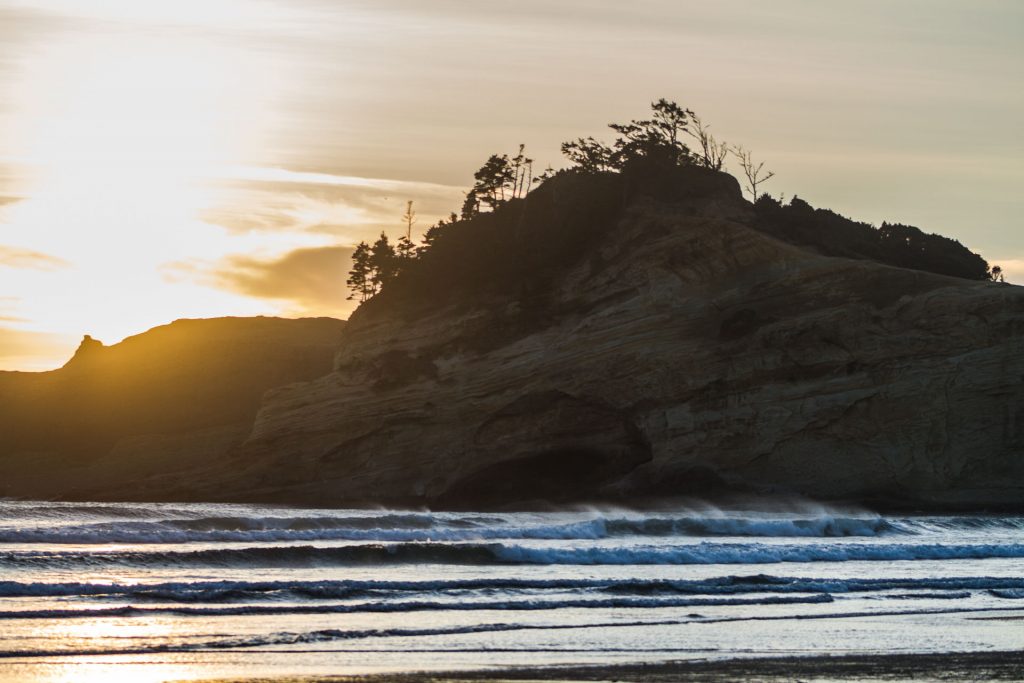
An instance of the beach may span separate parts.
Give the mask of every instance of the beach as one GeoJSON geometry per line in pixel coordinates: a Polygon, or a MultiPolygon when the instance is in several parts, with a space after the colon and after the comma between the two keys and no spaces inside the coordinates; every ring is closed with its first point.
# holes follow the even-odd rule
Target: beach
{"type": "Polygon", "coordinates": [[[671,681],[686,681],[714,683],[732,681],[864,681],[868,680],[913,681],[989,680],[1016,681],[1024,680],[1024,651],[1004,652],[788,658],[733,660],[718,662],[679,662],[634,666],[585,668],[523,669],[442,674],[391,674],[378,676],[253,679],[225,679],[208,683],[319,683],[334,682],[357,683],[457,683],[479,681],[630,681],[638,683],[667,683],[671,681]]]}

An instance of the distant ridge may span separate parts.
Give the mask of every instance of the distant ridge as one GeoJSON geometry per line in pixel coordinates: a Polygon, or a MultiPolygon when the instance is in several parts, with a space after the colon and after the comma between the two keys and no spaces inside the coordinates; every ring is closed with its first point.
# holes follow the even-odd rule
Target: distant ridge
{"type": "Polygon", "coordinates": [[[221,457],[248,434],[263,392],[276,386],[314,378],[328,372],[344,322],[328,318],[288,319],[262,317],[178,320],[107,346],[87,334],[73,357],[59,370],[35,373],[0,371],[0,496],[116,496],[137,493],[140,479],[188,469],[221,457]]]}

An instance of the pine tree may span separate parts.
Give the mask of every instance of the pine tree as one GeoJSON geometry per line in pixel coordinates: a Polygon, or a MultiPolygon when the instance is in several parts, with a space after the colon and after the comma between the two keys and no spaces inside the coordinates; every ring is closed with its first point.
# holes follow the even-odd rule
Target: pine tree
{"type": "Polygon", "coordinates": [[[364,302],[372,296],[371,273],[370,259],[371,255],[369,245],[364,241],[358,244],[352,255],[352,268],[346,283],[351,292],[347,298],[351,300],[358,297],[360,302],[364,302]]]}
{"type": "Polygon", "coordinates": [[[370,248],[369,262],[371,270],[370,276],[371,288],[374,294],[380,292],[383,287],[393,279],[397,273],[398,267],[395,250],[386,235],[383,231],[379,238],[370,248]]]}
{"type": "Polygon", "coordinates": [[[415,259],[417,254],[417,247],[407,235],[402,235],[397,241],[395,248],[395,256],[399,272],[411,261],[415,259]]]}
{"type": "Polygon", "coordinates": [[[479,212],[480,204],[479,198],[474,188],[467,192],[466,197],[461,208],[461,220],[470,220],[476,216],[479,212]]]}

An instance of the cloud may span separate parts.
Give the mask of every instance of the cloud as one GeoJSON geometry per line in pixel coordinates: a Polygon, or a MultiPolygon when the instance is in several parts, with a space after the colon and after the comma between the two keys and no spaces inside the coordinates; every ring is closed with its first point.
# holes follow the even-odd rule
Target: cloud
{"type": "Polygon", "coordinates": [[[14,297],[0,297],[0,323],[24,323],[28,321],[23,317],[14,313],[14,312],[20,300],[14,297]]]}
{"type": "Polygon", "coordinates": [[[213,264],[194,262],[171,264],[164,272],[170,278],[190,278],[205,284],[249,297],[275,301],[283,305],[283,313],[293,315],[346,317],[356,305],[347,299],[346,278],[351,265],[352,246],[326,246],[295,249],[277,257],[267,258],[244,255],[233,255],[213,264]]]}
{"type": "Polygon", "coordinates": [[[69,263],[61,258],[40,252],[14,247],[0,246],[0,267],[43,270],[53,270],[68,267],[69,263]]]}
{"type": "Polygon", "coordinates": [[[219,202],[202,214],[203,220],[234,233],[263,232],[282,232],[328,234],[354,242],[384,230],[396,234],[401,228],[401,217],[408,201],[413,200],[419,219],[416,228],[420,232],[462,204],[465,188],[425,182],[382,179],[256,167],[234,167],[223,171],[215,180],[219,189],[219,202]]]}
{"type": "Polygon", "coordinates": [[[332,174],[328,173],[296,171],[282,168],[238,166],[226,170],[227,177],[245,181],[276,183],[287,183],[303,185],[319,185],[373,189],[389,192],[420,194],[445,193],[458,190],[459,188],[431,182],[412,181],[332,174]]]}

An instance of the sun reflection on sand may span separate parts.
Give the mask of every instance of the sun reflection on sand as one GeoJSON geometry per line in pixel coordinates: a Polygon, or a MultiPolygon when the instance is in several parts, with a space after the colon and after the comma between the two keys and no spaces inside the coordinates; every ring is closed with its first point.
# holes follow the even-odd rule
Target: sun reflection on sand
{"type": "MultiPolygon", "coordinates": [[[[160,655],[127,655],[108,656],[72,655],[38,667],[27,661],[22,672],[15,666],[7,670],[15,679],[43,683],[153,683],[171,680],[185,680],[194,678],[198,672],[186,663],[165,662],[160,655]]],[[[98,619],[63,623],[59,621],[41,621],[39,628],[33,630],[30,637],[62,644],[60,649],[72,652],[111,649],[129,649],[142,643],[156,644],[162,641],[169,642],[187,628],[171,619],[98,619]]]]}
{"type": "Polygon", "coordinates": [[[159,663],[144,663],[127,658],[103,658],[86,662],[77,661],[53,665],[52,668],[41,671],[38,677],[25,679],[27,683],[163,683],[167,681],[195,680],[196,671],[185,664],[159,663]]]}

